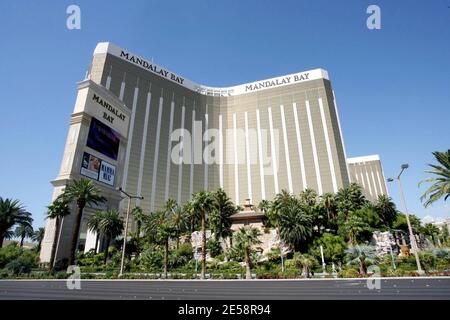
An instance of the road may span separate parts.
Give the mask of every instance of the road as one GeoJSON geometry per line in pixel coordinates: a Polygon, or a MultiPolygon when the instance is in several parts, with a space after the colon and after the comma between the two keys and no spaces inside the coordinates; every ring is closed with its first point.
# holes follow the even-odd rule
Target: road
{"type": "Polygon", "coordinates": [[[192,281],[188,280],[81,280],[81,289],[68,289],[66,280],[0,280],[0,300],[11,299],[111,299],[180,300],[215,299],[233,300],[268,299],[280,299],[284,300],[297,299],[450,299],[450,277],[441,277],[439,278],[385,278],[379,279],[380,288],[369,289],[367,285],[367,279],[317,279],[295,280],[196,280],[192,281]]]}

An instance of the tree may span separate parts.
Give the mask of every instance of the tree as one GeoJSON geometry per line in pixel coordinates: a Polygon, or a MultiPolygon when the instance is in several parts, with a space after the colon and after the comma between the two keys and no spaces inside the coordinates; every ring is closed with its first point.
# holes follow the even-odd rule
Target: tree
{"type": "Polygon", "coordinates": [[[251,227],[242,227],[234,234],[233,249],[239,255],[244,255],[244,260],[246,267],[246,279],[251,279],[251,272],[252,262],[251,257],[254,250],[253,247],[261,242],[259,238],[261,234],[259,230],[255,228],[251,227]]]}
{"type": "Polygon", "coordinates": [[[141,229],[143,223],[148,216],[145,214],[144,213],[142,208],[138,206],[135,206],[131,211],[131,213],[136,224],[136,234],[138,238],[140,237],[141,229]]]}
{"type": "Polygon", "coordinates": [[[103,212],[101,211],[96,211],[95,213],[88,218],[87,225],[89,231],[97,233],[96,234],[96,239],[95,244],[94,253],[97,253],[99,241],[100,233],[100,223],[103,217],[103,212]]]}
{"type": "MultiPolygon", "coordinates": [[[[401,213],[398,213],[395,220],[393,224],[393,229],[396,229],[404,231],[408,233],[409,235],[409,231],[407,223],[406,215],[401,213]]],[[[417,216],[413,215],[409,215],[410,222],[414,233],[419,233],[421,228],[421,224],[420,220],[417,216]]]]}
{"type": "Polygon", "coordinates": [[[196,216],[200,216],[201,223],[202,237],[202,265],[201,278],[204,279],[206,271],[206,222],[207,214],[213,211],[214,207],[214,202],[213,197],[211,193],[206,191],[201,191],[194,194],[192,200],[191,199],[192,205],[191,203],[192,208],[191,215],[196,216]]]}
{"type": "Polygon", "coordinates": [[[376,251],[373,246],[365,245],[359,245],[355,246],[350,246],[346,251],[348,264],[359,263],[359,272],[363,275],[367,274],[367,263],[372,263],[376,256],[376,251]]]}
{"type": "Polygon", "coordinates": [[[0,248],[2,247],[4,239],[9,235],[11,235],[10,230],[15,224],[26,226],[30,226],[33,220],[30,213],[26,211],[23,205],[17,200],[6,198],[0,197],[0,248]]]}
{"type": "Polygon", "coordinates": [[[341,236],[328,233],[324,233],[321,237],[314,240],[313,247],[311,252],[316,258],[321,258],[320,246],[322,246],[324,259],[326,261],[337,263],[342,261],[346,247],[347,247],[344,238],[341,236]]]}
{"type": "Polygon", "coordinates": [[[366,202],[366,200],[359,185],[355,183],[351,183],[346,187],[340,189],[337,193],[335,198],[336,202],[337,212],[341,216],[341,220],[345,220],[350,213],[356,210],[361,208],[366,202]]]}
{"type": "Polygon", "coordinates": [[[31,238],[33,236],[34,232],[33,227],[30,225],[20,225],[17,227],[16,228],[14,233],[16,237],[20,238],[20,247],[23,247],[24,240],[27,238],[31,238]]]}
{"type": "Polygon", "coordinates": [[[270,210],[272,206],[272,203],[268,200],[265,199],[261,200],[257,207],[260,211],[261,210],[264,215],[264,226],[268,228],[272,227],[271,221],[270,210]]]}
{"type": "Polygon", "coordinates": [[[36,247],[38,252],[40,251],[42,242],[44,238],[45,233],[45,229],[42,227],[41,227],[37,229],[39,230],[34,231],[32,238],[31,236],[32,241],[37,242],[37,246],[36,247]]]}
{"type": "Polygon", "coordinates": [[[66,216],[70,214],[70,210],[68,204],[68,200],[62,195],[54,200],[47,208],[47,217],[45,218],[51,219],[55,219],[55,229],[52,246],[49,265],[49,271],[51,272],[53,269],[55,260],[57,244],[59,243],[59,239],[61,223],[62,219],[66,216]]]}
{"type": "Polygon", "coordinates": [[[234,214],[238,212],[237,209],[232,202],[223,189],[219,188],[217,191],[212,194],[213,200],[213,208],[209,217],[209,224],[210,228],[214,234],[216,241],[220,241],[220,237],[221,238],[225,239],[232,235],[231,226],[231,221],[230,217],[234,214]]]}
{"type": "Polygon", "coordinates": [[[337,219],[336,204],[335,198],[334,194],[330,193],[325,193],[320,197],[321,199],[321,204],[326,211],[327,215],[328,224],[331,225],[337,219]]]}
{"type": "Polygon", "coordinates": [[[188,230],[188,216],[186,212],[184,211],[182,207],[177,205],[173,210],[172,215],[172,219],[174,230],[174,237],[176,240],[176,249],[178,249],[181,235],[188,230]]]}
{"type": "Polygon", "coordinates": [[[300,202],[304,205],[308,207],[313,207],[317,205],[318,200],[318,196],[316,191],[312,189],[308,189],[309,188],[306,189],[300,193],[299,198],[300,202]]]}
{"type": "MultiPolygon", "coordinates": [[[[433,245],[436,245],[436,240],[439,235],[440,231],[439,228],[430,223],[426,223],[421,229],[422,233],[426,236],[432,241],[433,245]]],[[[445,229],[445,226],[444,227],[445,229]]]]}
{"type": "Polygon", "coordinates": [[[69,201],[76,201],[77,209],[75,214],[74,225],[72,234],[69,261],[68,260],[69,265],[73,265],[75,262],[75,254],[77,246],[81,222],[83,211],[86,205],[96,205],[107,200],[102,196],[101,196],[99,191],[94,184],[92,180],[84,179],[83,178],[79,180],[75,180],[70,184],[66,188],[64,192],[64,197],[69,201]]]}
{"type": "MultiPolygon", "coordinates": [[[[164,260],[163,264],[164,268],[164,277],[167,277],[168,267],[169,244],[170,238],[176,234],[176,230],[173,222],[172,211],[170,210],[163,210],[151,214],[144,224],[143,227],[145,233],[149,240],[155,243],[164,247],[164,260]]],[[[166,205],[166,209],[169,207],[166,205]]]]}
{"type": "Polygon", "coordinates": [[[379,195],[377,201],[375,205],[375,209],[380,219],[384,226],[388,228],[392,228],[393,224],[396,219],[397,214],[397,210],[395,205],[391,198],[385,195],[379,195]]]}
{"type": "MultiPolygon", "coordinates": [[[[271,205],[266,208],[266,216],[267,216],[271,226],[275,228],[277,232],[280,237],[280,253],[282,272],[284,272],[284,264],[283,243],[284,239],[281,235],[281,215],[291,206],[297,207],[301,205],[298,199],[287,191],[283,189],[281,192],[276,195],[274,201],[267,204],[271,205]]],[[[309,196],[312,193],[308,193],[309,196]]]]}
{"type": "Polygon", "coordinates": [[[340,231],[346,236],[348,240],[351,245],[355,245],[358,241],[360,235],[369,230],[370,230],[370,226],[359,216],[357,214],[353,213],[354,214],[350,214],[350,215],[341,227],[340,231]]]}
{"type": "Polygon", "coordinates": [[[101,218],[99,222],[98,229],[100,233],[105,239],[104,264],[106,264],[108,256],[109,250],[110,242],[121,234],[124,228],[123,221],[119,214],[118,210],[107,210],[102,212],[101,213],[101,218]]]}
{"type": "Polygon", "coordinates": [[[295,266],[299,268],[301,268],[302,272],[301,272],[304,278],[308,278],[309,276],[309,270],[313,267],[316,262],[315,258],[307,254],[302,254],[298,252],[296,252],[293,257],[293,261],[295,266]]]}
{"type": "Polygon", "coordinates": [[[292,202],[280,210],[279,216],[280,236],[283,241],[288,244],[296,250],[306,251],[306,243],[312,235],[312,218],[307,209],[298,203],[292,202]]]}
{"type": "Polygon", "coordinates": [[[450,149],[445,152],[436,151],[432,153],[438,163],[439,164],[429,164],[430,170],[425,172],[434,175],[434,176],[421,181],[419,184],[419,186],[424,183],[433,183],[424,193],[421,197],[420,196],[421,201],[425,201],[424,206],[427,207],[443,197],[445,202],[450,195],[450,149]]]}

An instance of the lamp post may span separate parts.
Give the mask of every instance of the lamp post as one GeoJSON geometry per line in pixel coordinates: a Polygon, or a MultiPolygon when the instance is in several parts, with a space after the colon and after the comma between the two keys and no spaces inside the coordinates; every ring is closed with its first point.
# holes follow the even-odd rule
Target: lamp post
{"type": "Polygon", "coordinates": [[[121,264],[119,276],[120,277],[123,275],[124,263],[126,247],[126,243],[128,226],[129,218],[131,203],[131,199],[145,199],[141,196],[136,196],[130,195],[119,187],[119,191],[124,194],[128,198],[128,202],[126,218],[125,229],[123,243],[122,251],[121,264]]]}
{"type": "Polygon", "coordinates": [[[407,207],[406,201],[404,197],[403,188],[401,182],[400,177],[404,170],[408,168],[410,166],[407,164],[402,164],[401,166],[401,170],[399,174],[396,178],[388,178],[387,181],[390,182],[394,181],[394,179],[396,179],[398,183],[400,194],[401,199],[404,207],[409,233],[410,240],[412,248],[414,251],[415,258],[417,267],[417,270],[419,274],[423,274],[424,273],[421,267],[421,265],[418,253],[418,247],[415,236],[414,236],[411,224],[407,207]]]}

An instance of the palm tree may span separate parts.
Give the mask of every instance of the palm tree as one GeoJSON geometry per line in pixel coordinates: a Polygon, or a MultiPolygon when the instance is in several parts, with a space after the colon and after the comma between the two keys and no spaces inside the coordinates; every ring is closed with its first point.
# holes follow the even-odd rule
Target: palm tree
{"type": "Polygon", "coordinates": [[[345,220],[350,213],[355,211],[361,208],[366,202],[366,200],[359,185],[355,183],[352,183],[346,187],[339,190],[336,195],[336,205],[338,213],[341,217],[345,220]]]}
{"type": "Polygon", "coordinates": [[[230,217],[234,214],[238,212],[236,207],[227,195],[223,189],[219,188],[217,191],[212,194],[213,198],[213,209],[210,215],[209,220],[209,224],[211,229],[214,234],[216,242],[220,240],[220,238],[225,239],[232,235],[231,226],[231,221],[230,217]]]}
{"type": "MultiPolygon", "coordinates": [[[[436,245],[436,237],[437,239],[440,231],[439,228],[435,226],[431,223],[426,223],[421,229],[422,233],[426,236],[428,236],[431,241],[432,241],[433,245],[436,245]]],[[[446,226],[443,227],[446,228],[446,226]]]]}
{"type": "Polygon", "coordinates": [[[360,274],[365,275],[367,272],[367,263],[372,263],[376,257],[376,251],[374,246],[366,245],[358,245],[356,246],[350,246],[347,250],[346,248],[347,258],[348,264],[352,264],[357,262],[359,264],[359,268],[360,274]]]}
{"type": "Polygon", "coordinates": [[[281,208],[279,214],[279,218],[280,236],[283,241],[288,244],[295,249],[306,250],[304,245],[311,236],[312,234],[312,217],[307,209],[303,206],[297,203],[290,203],[285,207],[281,208]]]}
{"type": "Polygon", "coordinates": [[[293,259],[294,265],[302,270],[301,273],[302,274],[304,278],[308,278],[309,274],[309,270],[313,267],[315,262],[315,258],[307,254],[303,254],[296,252],[293,257],[293,259]]]}
{"type": "Polygon", "coordinates": [[[202,264],[201,279],[205,279],[206,267],[206,221],[207,215],[213,211],[214,207],[214,202],[213,197],[211,193],[206,191],[201,191],[194,194],[192,200],[192,210],[191,214],[195,215],[195,216],[199,215],[201,220],[202,240],[202,264]]]}
{"type": "Polygon", "coordinates": [[[123,228],[124,230],[123,220],[120,216],[119,212],[116,210],[106,210],[101,213],[101,218],[99,224],[99,231],[105,239],[104,262],[105,266],[107,261],[109,250],[110,242],[117,237],[122,234],[123,228]]]}
{"type": "Polygon", "coordinates": [[[369,230],[370,226],[359,216],[355,214],[351,214],[347,219],[342,226],[342,231],[348,239],[350,244],[354,245],[357,243],[359,235],[369,230]]]}
{"type": "Polygon", "coordinates": [[[66,216],[70,214],[70,211],[67,198],[66,200],[62,194],[54,200],[47,208],[47,218],[51,219],[55,219],[55,231],[52,246],[49,265],[49,271],[52,271],[54,265],[57,245],[59,242],[60,231],[62,219],[66,216]]]}
{"type": "Polygon", "coordinates": [[[240,255],[244,255],[244,260],[246,267],[246,279],[251,279],[251,268],[252,264],[251,257],[254,246],[261,243],[259,239],[261,233],[258,229],[251,227],[243,227],[238,230],[234,235],[233,248],[240,255]]]}
{"type": "Polygon", "coordinates": [[[95,244],[94,253],[97,253],[99,241],[100,233],[100,223],[103,217],[103,215],[102,211],[96,211],[95,213],[88,218],[87,225],[89,231],[97,233],[96,234],[96,239],[95,244]]]}
{"type": "Polygon", "coordinates": [[[5,198],[0,197],[0,248],[2,247],[5,237],[10,234],[10,230],[13,226],[17,224],[25,226],[30,226],[33,220],[30,213],[26,211],[23,205],[17,200],[5,198]]]}
{"type": "Polygon", "coordinates": [[[327,213],[328,222],[333,221],[337,218],[336,213],[336,203],[334,194],[330,193],[325,193],[321,195],[321,203],[322,205],[325,209],[327,213]]]}
{"type": "Polygon", "coordinates": [[[302,204],[308,207],[313,207],[317,204],[318,196],[316,191],[312,189],[308,189],[308,188],[301,192],[299,197],[302,204]]]}
{"type": "Polygon", "coordinates": [[[434,175],[434,177],[427,178],[419,183],[419,186],[424,183],[433,183],[424,193],[421,197],[421,201],[425,200],[424,206],[427,207],[443,197],[445,202],[450,195],[450,149],[445,152],[436,151],[432,153],[439,164],[428,164],[433,169],[425,172],[434,175]]]}
{"type": "Polygon", "coordinates": [[[151,241],[164,246],[164,277],[167,278],[168,266],[169,242],[172,237],[176,235],[176,229],[173,223],[173,214],[171,210],[166,210],[157,212],[151,214],[144,224],[143,227],[145,233],[149,239],[151,241]]]}
{"type": "Polygon", "coordinates": [[[391,198],[385,195],[380,195],[378,198],[374,208],[380,219],[383,224],[384,225],[389,228],[392,228],[393,224],[396,219],[397,214],[397,210],[395,205],[391,198]]]}
{"type": "Polygon", "coordinates": [[[30,238],[33,236],[34,232],[33,227],[30,225],[18,225],[20,226],[16,227],[14,234],[16,237],[20,238],[20,247],[23,247],[24,239],[26,238],[30,238]]]}
{"type": "Polygon", "coordinates": [[[84,179],[83,178],[79,180],[74,180],[73,183],[67,186],[64,192],[64,197],[69,201],[76,201],[77,206],[77,210],[74,221],[74,225],[71,242],[70,254],[68,263],[72,266],[75,262],[75,254],[78,241],[79,233],[80,226],[84,207],[87,205],[96,205],[107,200],[102,196],[97,188],[94,184],[92,180],[84,179]]]}
{"type": "Polygon", "coordinates": [[[172,220],[175,232],[174,236],[176,240],[176,249],[180,248],[179,247],[180,238],[183,233],[187,231],[188,227],[188,216],[186,212],[184,211],[182,207],[177,205],[173,210],[172,215],[172,220]]]}
{"type": "Polygon", "coordinates": [[[136,234],[139,240],[142,225],[143,224],[145,220],[148,216],[145,214],[144,213],[142,208],[138,206],[135,206],[131,211],[133,218],[136,223],[136,234]]]}
{"type": "Polygon", "coordinates": [[[39,230],[34,231],[33,235],[31,239],[33,240],[31,241],[37,242],[37,246],[36,247],[38,252],[40,251],[42,242],[44,238],[45,232],[45,228],[41,227],[37,229],[39,230]]]}

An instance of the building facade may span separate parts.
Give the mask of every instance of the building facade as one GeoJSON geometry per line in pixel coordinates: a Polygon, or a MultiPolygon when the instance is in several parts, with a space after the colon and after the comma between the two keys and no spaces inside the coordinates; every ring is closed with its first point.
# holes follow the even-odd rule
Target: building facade
{"type": "MultiPolygon", "coordinates": [[[[216,88],[197,84],[144,58],[108,43],[99,43],[95,49],[90,69],[85,79],[78,84],[78,93],[71,119],[63,158],[59,174],[53,182],[54,187],[53,200],[57,197],[72,179],[92,178],[108,200],[99,207],[85,209],[81,228],[80,243],[92,248],[94,236],[87,231],[86,219],[97,209],[117,208],[123,211],[126,205],[118,191],[119,187],[131,194],[145,197],[133,203],[142,207],[145,212],[153,212],[162,207],[167,198],[173,198],[180,204],[187,202],[193,193],[202,190],[215,190],[221,186],[236,204],[242,204],[246,198],[256,205],[263,199],[271,199],[283,189],[296,194],[309,187],[319,193],[336,192],[350,182],[342,133],[335,98],[327,72],[321,68],[225,88],[216,88]]],[[[73,221],[70,214],[62,223],[57,254],[58,259],[67,257],[73,221]]],[[[41,254],[42,262],[49,261],[52,243],[55,236],[54,220],[47,223],[41,254]]]]}
{"type": "Polygon", "coordinates": [[[368,200],[373,201],[377,200],[378,196],[383,195],[388,195],[388,190],[386,185],[386,181],[383,170],[380,158],[378,155],[371,155],[369,156],[355,157],[347,159],[350,181],[357,183],[362,187],[363,193],[368,200]]]}

